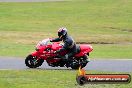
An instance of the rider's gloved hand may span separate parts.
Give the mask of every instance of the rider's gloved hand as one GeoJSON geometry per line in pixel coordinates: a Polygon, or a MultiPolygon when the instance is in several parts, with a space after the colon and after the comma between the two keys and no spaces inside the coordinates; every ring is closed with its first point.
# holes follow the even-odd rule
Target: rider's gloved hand
{"type": "Polygon", "coordinates": [[[59,53],[61,51],[59,50],[58,50],[53,53],[59,53]]]}
{"type": "Polygon", "coordinates": [[[53,39],[50,39],[50,42],[53,42],[53,39]]]}

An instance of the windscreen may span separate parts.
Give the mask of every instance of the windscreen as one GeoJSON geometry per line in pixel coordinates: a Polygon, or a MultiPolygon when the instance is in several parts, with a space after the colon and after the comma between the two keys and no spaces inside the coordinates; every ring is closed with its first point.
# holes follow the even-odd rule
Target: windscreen
{"type": "Polygon", "coordinates": [[[50,44],[52,44],[50,41],[49,37],[48,39],[45,39],[41,41],[36,45],[38,46],[44,46],[50,44]]]}

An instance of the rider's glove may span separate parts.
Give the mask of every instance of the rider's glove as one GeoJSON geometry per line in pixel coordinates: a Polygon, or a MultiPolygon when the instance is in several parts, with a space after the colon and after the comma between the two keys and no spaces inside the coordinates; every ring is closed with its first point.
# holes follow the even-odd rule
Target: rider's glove
{"type": "Polygon", "coordinates": [[[50,42],[53,42],[52,38],[51,40],[50,38],[50,42]]]}
{"type": "Polygon", "coordinates": [[[59,53],[61,51],[59,50],[58,50],[53,53],[59,53]]]}

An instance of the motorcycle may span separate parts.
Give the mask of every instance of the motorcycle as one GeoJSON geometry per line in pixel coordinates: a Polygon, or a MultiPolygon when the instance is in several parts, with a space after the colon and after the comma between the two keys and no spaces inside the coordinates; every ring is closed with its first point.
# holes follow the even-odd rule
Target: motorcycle
{"type": "Polygon", "coordinates": [[[36,51],[33,52],[26,57],[25,62],[26,66],[30,68],[36,68],[42,65],[45,60],[47,62],[49,66],[54,67],[67,67],[67,68],[71,67],[73,69],[78,69],[81,65],[81,68],[85,67],[89,61],[88,60],[89,53],[93,50],[92,46],[88,44],[83,44],[77,45],[77,52],[73,57],[68,59],[68,61],[61,58],[60,56],[63,56],[69,52],[65,50],[65,51],[59,53],[55,53],[55,51],[60,49],[62,48],[64,44],[59,42],[50,42],[50,38],[46,38],[48,39],[45,39],[39,42],[36,46],[36,51]]]}

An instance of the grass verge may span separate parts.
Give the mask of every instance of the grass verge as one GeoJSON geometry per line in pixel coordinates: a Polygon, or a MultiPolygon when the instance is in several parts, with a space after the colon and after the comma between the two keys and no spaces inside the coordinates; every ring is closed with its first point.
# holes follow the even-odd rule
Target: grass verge
{"type": "Polygon", "coordinates": [[[42,39],[49,37],[56,37],[56,32],[58,28],[64,26],[68,28],[69,29],[68,31],[70,35],[72,35],[76,42],[80,43],[105,44],[109,44],[107,45],[93,45],[94,47],[94,51],[92,55],[91,53],[92,58],[132,58],[132,24],[131,26],[132,21],[132,17],[131,13],[132,13],[131,7],[132,9],[131,0],[109,0],[111,1],[105,0],[69,0],[71,1],[51,2],[40,2],[32,3],[34,2],[22,3],[15,2],[13,3],[4,3],[0,2],[0,56],[20,56],[24,57],[33,50],[34,47],[37,42],[42,39]]]}
{"type": "MultiPolygon", "coordinates": [[[[132,51],[131,53],[132,48],[132,44],[90,44],[92,45],[94,50],[91,52],[89,57],[94,59],[94,58],[98,59],[97,58],[107,59],[111,58],[109,59],[131,59],[132,57],[132,51]]],[[[35,45],[21,44],[17,43],[13,44],[9,43],[11,44],[4,44],[0,43],[0,49],[1,47],[0,55],[3,56],[14,56],[21,57],[25,57],[32,52],[35,51],[35,45]]]]}
{"type": "MultiPolygon", "coordinates": [[[[82,86],[79,86],[76,82],[75,78],[76,78],[77,71],[71,70],[50,70],[34,69],[30,69],[28,70],[1,70],[0,73],[0,88],[43,88],[41,87],[48,88],[78,88],[103,88],[101,87],[110,88],[131,88],[132,86],[132,82],[128,84],[96,84],[92,85],[90,84],[82,86]]],[[[87,71],[87,73],[92,73],[97,74],[102,73],[100,74],[107,73],[105,74],[114,73],[112,72],[103,72],[91,71],[87,71]]],[[[130,73],[131,74],[132,76],[132,73],[130,73]]]]}

